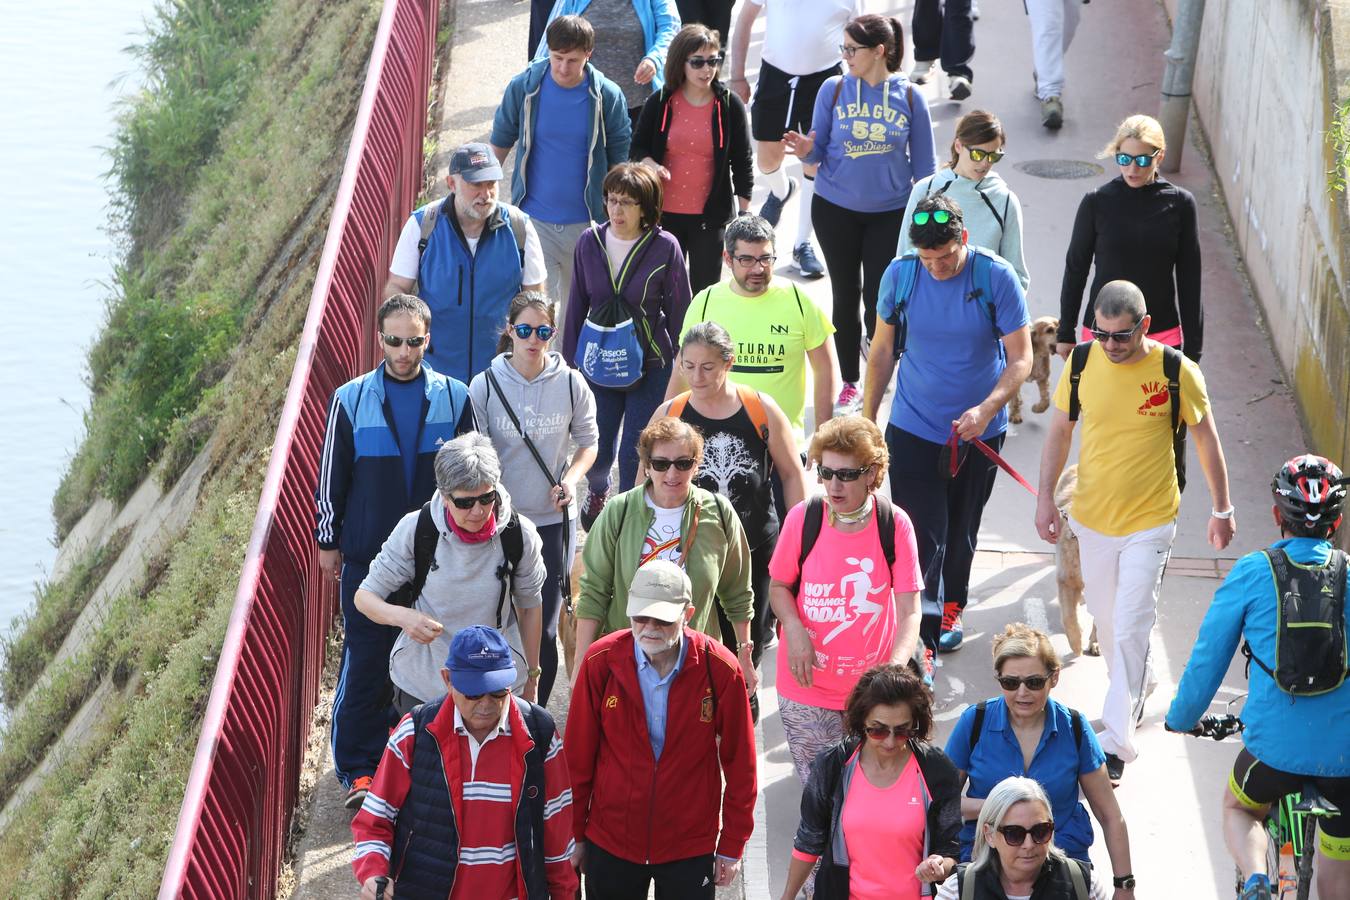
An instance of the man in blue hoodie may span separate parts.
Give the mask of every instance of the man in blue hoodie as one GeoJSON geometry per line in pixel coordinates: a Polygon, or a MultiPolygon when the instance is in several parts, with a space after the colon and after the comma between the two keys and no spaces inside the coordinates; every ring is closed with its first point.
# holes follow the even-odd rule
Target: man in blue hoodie
{"type": "Polygon", "coordinates": [[[512,202],[530,215],[541,241],[547,269],[547,293],[559,303],[558,319],[564,320],[575,243],[590,222],[606,220],[601,183],[612,165],[627,160],[632,129],[622,90],[589,63],[595,45],[592,24],[578,15],[564,15],[553,20],[546,29],[547,58],[536,60],[509,82],[494,119],[490,142],[498,160],[504,162],[511,148],[520,142],[512,182],[512,202]]]}
{"type": "Polygon", "coordinates": [[[389,655],[399,629],[374,623],[355,608],[355,594],[383,543],[405,514],[420,507],[436,490],[433,462],[440,445],[478,426],[465,384],[435,372],[422,361],[430,335],[431,314],[427,304],[416,296],[399,293],[380,306],[377,322],[385,359],[377,368],[337,388],[331,400],[316,489],[316,538],[321,572],[339,583],[345,630],[339,683],[335,694],[331,735],[337,779],[349,790],[347,808],[359,808],[380,760],[388,731],[389,655]]]}

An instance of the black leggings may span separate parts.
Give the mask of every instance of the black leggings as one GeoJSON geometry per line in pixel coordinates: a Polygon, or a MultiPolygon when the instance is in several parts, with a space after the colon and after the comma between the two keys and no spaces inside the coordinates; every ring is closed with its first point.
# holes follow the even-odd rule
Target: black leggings
{"type": "Polygon", "coordinates": [[[675,0],[682,24],[686,25],[695,23],[702,24],[718,32],[720,44],[724,52],[729,47],[731,16],[734,0],[675,0]]]}
{"type": "Polygon", "coordinates": [[[686,214],[662,212],[661,226],[677,239],[687,258],[691,293],[695,294],[721,280],[722,268],[722,228],[709,222],[703,214],[686,214]]]}
{"type": "Polygon", "coordinates": [[[860,380],[860,349],[864,322],[868,337],[874,332],[878,289],[885,269],[894,258],[904,216],[904,208],[876,213],[856,212],[829,202],[816,193],[813,198],[811,212],[813,228],[824,255],[832,286],[834,338],[843,382],[858,384],[860,380]],[[863,308],[863,320],[858,317],[860,294],[863,308]]]}

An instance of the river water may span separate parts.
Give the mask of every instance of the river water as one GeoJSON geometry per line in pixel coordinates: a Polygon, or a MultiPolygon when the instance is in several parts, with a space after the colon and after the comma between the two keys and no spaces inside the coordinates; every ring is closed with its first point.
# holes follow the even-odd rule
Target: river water
{"type": "Polygon", "coordinates": [[[0,0],[0,195],[0,301],[10,336],[0,357],[0,630],[33,602],[33,586],[50,571],[56,552],[50,500],[82,433],[82,416],[88,405],[85,355],[102,321],[112,263],[112,243],[105,232],[108,158],[103,149],[111,144],[116,100],[140,84],[134,61],[123,49],[137,41],[153,5],[151,0],[0,0]]]}

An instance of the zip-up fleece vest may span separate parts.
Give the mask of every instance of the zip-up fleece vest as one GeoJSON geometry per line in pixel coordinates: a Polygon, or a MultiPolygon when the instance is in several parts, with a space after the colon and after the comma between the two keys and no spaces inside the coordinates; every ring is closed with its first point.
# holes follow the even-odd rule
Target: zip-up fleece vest
{"type": "MultiPolygon", "coordinates": [[[[1048,858],[1040,876],[1034,885],[1030,900],[1089,900],[1077,897],[1068,869],[1069,865],[1080,865],[1086,884],[1090,884],[1090,872],[1075,860],[1060,860],[1048,858]]],[[[1005,900],[1006,896],[998,877],[990,865],[973,871],[968,863],[958,867],[960,872],[957,884],[964,886],[965,878],[976,877],[975,896],[978,900],[1005,900]]]]}
{"type": "MultiPolygon", "coordinates": [[[[397,818],[390,866],[399,900],[446,900],[453,882],[459,855],[459,842],[441,750],[436,739],[428,730],[447,697],[414,708],[415,741],[409,793],[397,818]]],[[[514,697],[535,746],[525,755],[525,776],[516,809],[515,836],[519,864],[525,880],[527,900],[548,900],[548,887],[545,872],[543,838],[543,818],[545,801],[544,758],[552,741],[553,728],[532,706],[514,697]]]]}
{"type": "MultiPolygon", "coordinates": [[[[420,260],[418,292],[430,309],[432,342],[425,358],[434,370],[468,383],[477,372],[485,370],[496,353],[497,342],[506,321],[510,301],[521,289],[523,268],[520,252],[505,209],[499,204],[482,231],[475,252],[471,254],[451,208],[439,218],[420,260]]],[[[413,212],[419,224],[426,207],[413,212]]]]}

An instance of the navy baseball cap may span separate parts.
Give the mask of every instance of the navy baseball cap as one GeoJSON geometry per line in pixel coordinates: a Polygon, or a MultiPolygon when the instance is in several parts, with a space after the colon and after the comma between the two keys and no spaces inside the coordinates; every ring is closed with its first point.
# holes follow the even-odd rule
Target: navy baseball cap
{"type": "Polygon", "coordinates": [[[511,688],[516,679],[516,670],[509,644],[500,632],[487,626],[475,625],[460,630],[454,635],[446,662],[452,686],[462,694],[475,696],[511,688]]]}
{"type": "Polygon", "coordinates": [[[497,158],[488,144],[479,142],[465,144],[453,152],[449,165],[449,173],[461,175],[466,181],[473,183],[502,180],[503,172],[497,158]]]}

